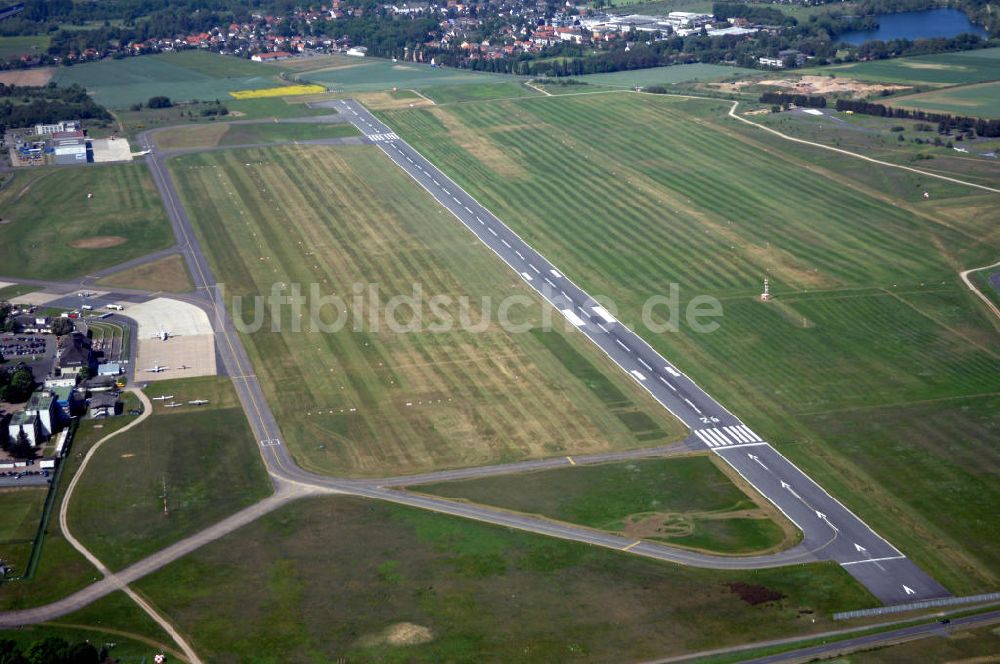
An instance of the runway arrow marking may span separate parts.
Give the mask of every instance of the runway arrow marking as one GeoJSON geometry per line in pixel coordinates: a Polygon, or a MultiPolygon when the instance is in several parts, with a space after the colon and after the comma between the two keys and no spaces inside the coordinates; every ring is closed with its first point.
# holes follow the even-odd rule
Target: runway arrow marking
{"type": "Polygon", "coordinates": [[[765,465],[760,461],[758,456],[748,453],[747,456],[763,468],[769,471],[768,467],[765,465]]]}
{"type": "Polygon", "coordinates": [[[857,552],[866,552],[867,550],[866,548],[856,543],[855,544],[855,545],[857,552]]]}
{"type": "Polygon", "coordinates": [[[916,594],[916,593],[917,592],[905,585],[902,586],[902,587],[904,591],[905,591],[907,595],[911,595],[916,594]]]}
{"type": "Polygon", "coordinates": [[[826,515],[821,512],[816,510],[817,517],[824,521],[827,525],[831,527],[834,531],[839,533],[839,529],[830,522],[826,515]]]}

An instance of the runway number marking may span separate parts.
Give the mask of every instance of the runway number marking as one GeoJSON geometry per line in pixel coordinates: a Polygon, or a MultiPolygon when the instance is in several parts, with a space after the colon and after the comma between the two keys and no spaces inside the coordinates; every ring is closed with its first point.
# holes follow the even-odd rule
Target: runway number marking
{"type": "Polygon", "coordinates": [[[262,447],[266,447],[277,446],[281,444],[279,439],[275,438],[267,438],[269,439],[264,439],[260,441],[262,447]]]}

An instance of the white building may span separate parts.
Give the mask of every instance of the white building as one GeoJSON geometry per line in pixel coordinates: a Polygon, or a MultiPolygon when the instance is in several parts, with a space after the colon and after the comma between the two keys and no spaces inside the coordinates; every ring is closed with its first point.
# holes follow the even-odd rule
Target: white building
{"type": "Polygon", "coordinates": [[[80,130],[80,122],[77,120],[66,120],[52,124],[36,124],[35,129],[35,134],[40,135],[50,135],[55,133],[76,131],[80,130]]]}

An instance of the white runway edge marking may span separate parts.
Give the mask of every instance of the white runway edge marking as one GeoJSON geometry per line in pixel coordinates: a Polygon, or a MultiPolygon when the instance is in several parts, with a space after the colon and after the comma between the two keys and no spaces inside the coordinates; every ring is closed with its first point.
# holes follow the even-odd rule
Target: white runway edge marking
{"type": "Polygon", "coordinates": [[[531,275],[526,272],[521,272],[522,277],[527,281],[532,281],[532,279],[531,275]]]}
{"type": "Polygon", "coordinates": [[[663,377],[658,375],[658,379],[669,388],[674,391],[676,391],[676,388],[663,377]]]}
{"type": "Polygon", "coordinates": [[[578,327],[582,327],[584,325],[584,321],[577,316],[571,309],[565,309],[559,311],[574,325],[578,327]]]}
{"type": "Polygon", "coordinates": [[[700,414],[703,412],[694,405],[688,398],[684,398],[684,400],[696,413],[700,414]]]}
{"type": "Polygon", "coordinates": [[[600,306],[595,306],[591,309],[607,323],[613,323],[617,322],[616,320],[607,310],[600,306]]]}
{"type": "Polygon", "coordinates": [[[640,381],[644,381],[646,380],[646,376],[640,372],[636,370],[632,370],[631,369],[630,374],[640,381]]]}
{"type": "Polygon", "coordinates": [[[852,561],[841,563],[839,564],[842,566],[875,562],[879,562],[902,559],[907,558],[903,554],[898,556],[884,557],[852,561]]]}
{"type": "Polygon", "coordinates": [[[616,338],[615,340],[618,345],[628,352],[631,352],[629,347],[619,339],[616,338]]]}

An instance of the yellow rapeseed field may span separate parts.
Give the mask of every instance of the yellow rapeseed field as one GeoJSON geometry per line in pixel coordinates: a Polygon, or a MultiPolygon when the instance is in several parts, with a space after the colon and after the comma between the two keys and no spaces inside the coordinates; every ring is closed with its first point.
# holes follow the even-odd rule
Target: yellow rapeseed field
{"type": "Polygon", "coordinates": [[[240,100],[262,98],[292,96],[321,93],[326,90],[323,86],[315,84],[310,84],[306,85],[300,84],[280,87],[251,90],[243,90],[233,91],[229,93],[233,98],[240,100]]]}

